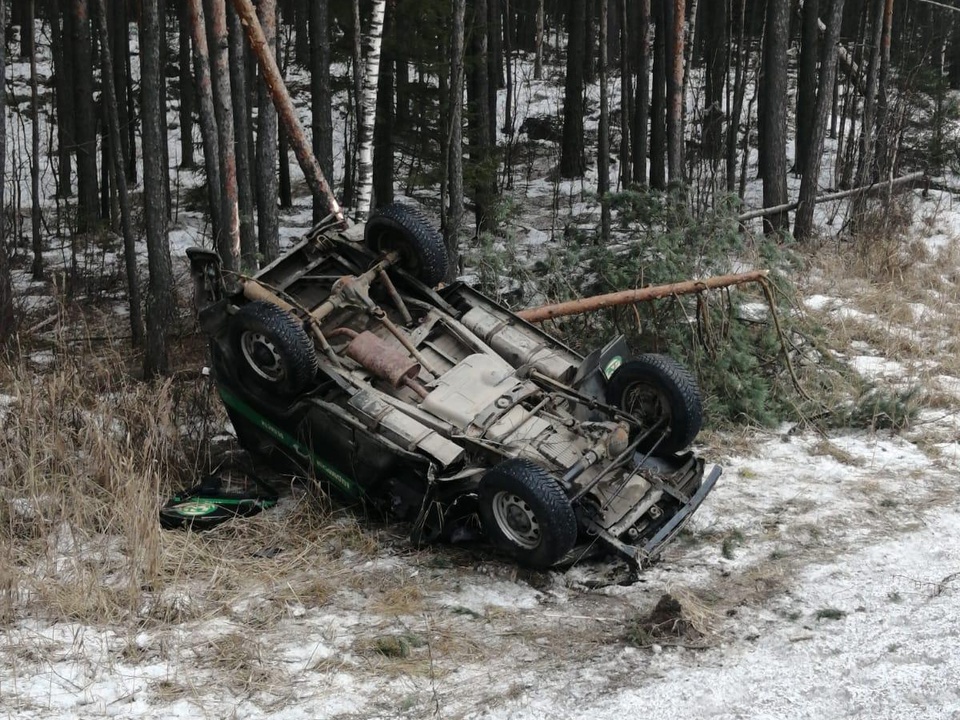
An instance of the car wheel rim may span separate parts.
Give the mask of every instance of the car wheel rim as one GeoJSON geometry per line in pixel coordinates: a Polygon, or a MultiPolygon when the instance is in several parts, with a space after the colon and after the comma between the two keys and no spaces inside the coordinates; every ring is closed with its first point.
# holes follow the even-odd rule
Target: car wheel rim
{"type": "Polygon", "coordinates": [[[494,496],[492,506],[494,517],[499,528],[506,538],[517,545],[526,549],[533,549],[539,545],[541,537],[540,525],[533,511],[524,499],[512,493],[501,491],[494,496]]]}
{"type": "Polygon", "coordinates": [[[653,387],[644,383],[635,383],[627,388],[624,393],[622,407],[628,413],[651,424],[655,423],[669,416],[668,404],[662,394],[653,387]]]}
{"type": "Polygon", "coordinates": [[[244,358],[257,375],[271,382],[278,382],[284,378],[285,374],[282,359],[276,347],[267,336],[261,333],[248,331],[241,336],[241,347],[244,358]]]}

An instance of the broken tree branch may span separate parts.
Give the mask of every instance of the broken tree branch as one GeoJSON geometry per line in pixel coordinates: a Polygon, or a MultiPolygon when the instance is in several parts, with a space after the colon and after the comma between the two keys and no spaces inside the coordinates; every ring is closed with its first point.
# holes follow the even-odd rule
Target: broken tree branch
{"type": "MultiPolygon", "coordinates": [[[[901,186],[921,181],[926,177],[923,171],[911,173],[901,177],[860,187],[819,196],[813,200],[814,204],[838,200],[857,195],[865,195],[886,188],[891,190],[901,186]]],[[[738,216],[738,221],[742,223],[752,219],[794,210],[799,207],[799,202],[795,201],[786,204],[749,211],[738,216]]]]}
{"type": "Polygon", "coordinates": [[[246,31],[249,42],[263,74],[263,81],[268,89],[293,150],[316,200],[323,202],[342,226],[346,224],[344,214],[329,185],[310,147],[303,129],[296,115],[295,109],[279,70],[276,60],[268,45],[251,0],[232,0],[234,6],[246,31]]]}
{"type": "Polygon", "coordinates": [[[610,307],[648,301],[678,295],[692,294],[706,290],[726,287],[764,280],[768,274],[768,270],[756,270],[744,273],[733,274],[622,291],[524,310],[517,313],[520,318],[532,323],[538,323],[550,319],[594,311],[610,307]]]}

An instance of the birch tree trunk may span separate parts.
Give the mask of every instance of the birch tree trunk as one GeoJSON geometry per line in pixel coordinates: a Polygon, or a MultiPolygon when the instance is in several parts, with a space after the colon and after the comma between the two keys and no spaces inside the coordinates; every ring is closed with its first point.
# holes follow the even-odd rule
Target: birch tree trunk
{"type": "Polygon", "coordinates": [[[221,234],[218,239],[217,247],[226,271],[240,269],[240,240],[237,175],[234,125],[230,81],[229,47],[225,0],[206,0],[209,14],[210,35],[213,40],[210,59],[213,81],[213,98],[218,130],[219,159],[221,176],[220,214],[221,234]]]}
{"type": "Polygon", "coordinates": [[[141,298],[137,270],[136,240],[133,228],[121,136],[121,129],[110,39],[107,21],[107,9],[105,0],[95,0],[101,51],[103,103],[106,112],[114,180],[117,190],[117,201],[119,205],[121,230],[123,241],[125,266],[128,289],[128,304],[132,343],[134,347],[142,347],[144,340],[144,334],[141,310],[141,298]]]}
{"type": "Polygon", "coordinates": [[[830,15],[820,54],[820,76],[810,140],[806,148],[806,156],[803,161],[804,169],[799,194],[799,205],[795,215],[794,236],[798,241],[806,240],[812,233],[813,227],[814,203],[819,187],[818,181],[822,157],[822,151],[825,138],[836,80],[837,60],[837,53],[840,34],[844,0],[831,0],[830,15]]]}
{"type": "Polygon", "coordinates": [[[216,247],[222,231],[220,210],[221,206],[220,155],[216,116],[214,105],[208,45],[205,18],[201,0],[187,0],[192,31],[195,85],[199,107],[199,115],[210,212],[211,230],[216,247]]]}
{"type": "MultiPolygon", "coordinates": [[[[265,84],[261,81],[258,85],[258,117],[256,159],[258,222],[258,245],[264,264],[268,264],[279,256],[278,161],[278,117],[265,84]]],[[[257,14],[262,27],[268,51],[275,56],[276,52],[277,18],[276,0],[260,0],[257,7],[257,14]]]]}
{"type": "Polygon", "coordinates": [[[372,209],[373,169],[373,131],[376,115],[377,93],[383,26],[386,0],[374,0],[370,31],[368,37],[368,51],[366,59],[363,89],[362,116],[360,123],[359,164],[358,194],[356,212],[357,219],[365,219],[372,209]]]}
{"type": "Polygon", "coordinates": [[[148,378],[167,372],[169,365],[166,339],[174,307],[172,266],[169,247],[168,220],[164,205],[165,167],[162,145],[165,140],[162,134],[160,116],[165,110],[165,102],[160,93],[163,86],[160,59],[160,32],[158,0],[143,0],[140,28],[141,85],[144,206],[149,277],[146,305],[146,341],[144,359],[144,376],[148,378]]]}

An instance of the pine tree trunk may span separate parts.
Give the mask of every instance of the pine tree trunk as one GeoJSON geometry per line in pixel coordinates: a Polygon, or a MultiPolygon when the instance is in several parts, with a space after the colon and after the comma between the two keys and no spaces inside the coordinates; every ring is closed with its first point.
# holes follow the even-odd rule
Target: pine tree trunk
{"type": "MultiPolygon", "coordinates": [[[[125,170],[125,160],[122,147],[121,130],[109,29],[108,30],[106,0],[96,0],[96,10],[101,48],[103,103],[106,112],[114,180],[117,190],[117,200],[119,205],[121,231],[123,239],[126,276],[128,287],[128,304],[132,343],[134,347],[141,347],[144,342],[144,334],[141,310],[141,300],[137,269],[136,238],[134,234],[125,170]]],[[[128,31],[125,26],[113,30],[128,31]]]]}
{"type": "Polygon", "coordinates": [[[677,183],[683,182],[684,177],[683,150],[683,111],[685,10],[685,0],[674,0],[670,38],[670,59],[667,83],[667,132],[668,178],[670,182],[677,183]]]}
{"type": "Polygon", "coordinates": [[[370,30],[368,37],[368,52],[366,57],[363,88],[362,117],[360,123],[358,198],[356,210],[356,218],[364,220],[372,209],[373,169],[373,130],[376,117],[377,95],[383,26],[386,0],[374,0],[370,30]]]}
{"type": "Polygon", "coordinates": [[[584,87],[585,83],[584,70],[586,62],[586,7],[583,0],[569,0],[567,8],[567,31],[568,35],[567,62],[565,81],[562,138],[561,143],[560,176],[564,178],[575,178],[584,176],[586,168],[584,141],[584,87]]]}
{"type": "Polygon", "coordinates": [[[793,171],[799,175],[803,175],[805,158],[808,154],[808,145],[811,140],[812,129],[814,120],[817,90],[817,67],[819,51],[819,0],[804,0],[802,11],[801,51],[799,61],[796,109],[796,130],[795,153],[793,171]]]}
{"type": "Polygon", "coordinates": [[[73,38],[74,88],[75,116],[77,140],[77,169],[78,183],[77,230],[81,233],[91,231],[96,225],[99,214],[99,196],[98,187],[96,118],[93,93],[92,48],[88,0],[71,0],[73,38]]]}
{"type": "Polygon", "coordinates": [[[837,52],[840,34],[844,0],[831,0],[830,15],[820,55],[820,76],[810,141],[806,149],[806,156],[803,160],[805,171],[802,177],[799,195],[799,205],[795,215],[794,236],[798,241],[806,240],[813,232],[814,201],[818,193],[819,185],[818,179],[821,163],[823,148],[836,79],[837,61],[837,52]]]}
{"type": "Polygon", "coordinates": [[[636,110],[634,101],[631,74],[630,45],[630,31],[628,17],[628,0],[616,0],[619,17],[620,43],[619,47],[620,75],[621,127],[621,140],[618,154],[620,174],[620,182],[625,188],[632,183],[631,140],[631,134],[636,110]]]}
{"type": "Polygon", "coordinates": [[[385,40],[381,57],[377,94],[377,108],[373,136],[373,196],[372,207],[379,207],[394,202],[394,152],[392,130],[396,121],[393,99],[394,95],[394,64],[392,60],[394,43],[395,13],[393,2],[387,8],[384,31],[385,40]]]}
{"type": "Polygon", "coordinates": [[[221,205],[220,154],[216,115],[214,105],[212,83],[205,17],[201,0],[185,0],[188,4],[193,44],[193,57],[195,84],[199,108],[199,118],[203,147],[204,164],[212,235],[215,247],[218,245],[222,230],[221,223],[221,205]]]}
{"type": "Polygon", "coordinates": [[[705,156],[714,159],[722,157],[724,148],[724,111],[723,107],[724,89],[729,71],[728,4],[729,0],[710,0],[703,5],[703,22],[705,29],[705,59],[706,63],[705,82],[705,98],[703,146],[705,156]]]}
{"type": "Polygon", "coordinates": [[[71,12],[67,11],[62,14],[62,23],[55,12],[51,20],[51,34],[52,54],[54,60],[58,150],[58,179],[57,197],[67,198],[72,195],[72,152],[74,141],[73,125],[74,115],[73,108],[72,49],[70,25],[71,12]]]}
{"type": "MultiPolygon", "coordinates": [[[[768,0],[764,54],[764,73],[761,81],[760,140],[762,147],[760,158],[764,207],[773,207],[787,203],[786,130],[787,84],[787,53],[789,37],[789,21],[790,3],[768,0]]],[[[764,224],[766,232],[780,232],[789,229],[789,214],[785,211],[765,218],[764,224]]]]}
{"type": "Polygon", "coordinates": [[[633,121],[632,135],[633,139],[633,177],[636,183],[647,185],[649,136],[648,131],[651,112],[650,97],[650,43],[649,38],[650,18],[650,0],[639,0],[634,34],[636,38],[635,45],[639,48],[636,66],[636,106],[633,121]]]}
{"type": "MultiPolygon", "coordinates": [[[[324,174],[332,182],[334,177],[333,156],[332,91],[330,75],[330,46],[328,0],[312,0],[310,8],[312,132],[313,140],[313,151],[324,174]]],[[[313,222],[319,222],[328,213],[327,208],[323,205],[315,203],[313,210],[313,222]]]]}
{"type": "Polygon", "coordinates": [[[738,0],[738,9],[739,31],[735,51],[735,68],[732,92],[728,91],[728,96],[732,93],[732,102],[727,102],[732,108],[729,115],[726,137],[726,188],[728,193],[733,193],[737,186],[737,142],[745,95],[751,54],[750,50],[745,40],[746,34],[746,0],[738,0]]]}
{"type": "Polygon", "coordinates": [[[241,262],[244,269],[252,271],[257,269],[258,242],[254,214],[254,199],[251,179],[253,174],[250,149],[251,122],[246,72],[247,62],[246,41],[239,17],[232,7],[227,7],[231,96],[235,135],[234,150],[236,161],[237,192],[241,262]]]}
{"type": "Polygon", "coordinates": [[[655,32],[653,46],[653,66],[650,117],[650,187],[659,190],[666,189],[667,177],[666,105],[668,29],[666,7],[672,7],[672,0],[663,0],[654,5],[654,15],[655,32]]]}
{"type": "Polygon", "coordinates": [[[166,74],[168,50],[167,33],[167,0],[158,0],[158,14],[160,25],[160,65],[161,71],[160,78],[161,84],[160,95],[163,100],[165,109],[160,116],[160,127],[163,140],[162,144],[163,166],[164,170],[163,195],[165,211],[168,217],[172,217],[172,194],[169,169],[171,168],[168,137],[169,139],[168,121],[166,109],[167,96],[166,87],[166,74]]]}
{"type": "Polygon", "coordinates": [[[142,108],[144,209],[149,275],[146,309],[146,341],[144,359],[144,376],[148,378],[167,372],[169,365],[167,345],[167,336],[174,308],[172,267],[167,224],[168,220],[163,201],[165,174],[162,134],[160,116],[165,110],[165,99],[161,97],[162,77],[158,0],[144,0],[140,25],[141,93],[142,108]]]}
{"type": "Polygon", "coordinates": [[[31,145],[31,213],[32,246],[33,256],[31,271],[34,280],[41,280],[43,276],[43,265],[41,229],[40,154],[39,91],[37,73],[36,45],[34,36],[35,18],[35,0],[29,0],[27,24],[29,33],[29,45],[32,50],[29,57],[30,67],[30,77],[32,122],[31,145]]]}
{"type": "MultiPolygon", "coordinates": [[[[7,348],[16,331],[10,265],[6,232],[6,223],[0,223],[0,348],[7,348]]],[[[4,208],[4,197],[6,169],[6,93],[0,93],[0,214],[4,208]]],[[[7,25],[6,14],[6,3],[0,3],[0,38],[5,38],[7,25]]],[[[0,42],[0,78],[5,77],[6,61],[6,42],[0,42]]]]}
{"type": "Polygon", "coordinates": [[[464,186],[462,162],[463,158],[462,123],[464,79],[465,27],[466,0],[452,0],[452,24],[450,47],[449,127],[446,153],[449,181],[449,202],[444,227],[445,241],[449,259],[447,280],[452,281],[458,273],[460,264],[459,247],[459,234],[462,223],[464,186]]]}
{"type": "Polygon", "coordinates": [[[121,128],[133,127],[133,132],[121,132],[121,149],[124,160],[124,170],[130,183],[137,183],[137,166],[135,154],[135,124],[131,120],[132,114],[127,93],[131,83],[129,63],[129,18],[126,3],[122,2],[109,3],[108,14],[108,26],[110,30],[111,53],[114,69],[113,73],[115,90],[117,94],[118,115],[121,128]]]}
{"type": "Polygon", "coordinates": [[[492,228],[493,222],[492,214],[495,197],[495,180],[491,163],[493,139],[490,135],[488,57],[488,34],[486,27],[488,13],[487,0],[475,0],[471,32],[470,63],[471,67],[468,84],[468,98],[469,112],[468,119],[471,174],[473,178],[473,196],[477,235],[492,228]]]}
{"type": "Polygon", "coordinates": [[[542,79],[543,75],[542,69],[543,63],[543,48],[545,17],[544,0],[537,0],[535,40],[535,53],[534,78],[538,80],[542,79]]]}
{"type": "Polygon", "coordinates": [[[179,67],[180,109],[179,113],[181,130],[180,136],[181,146],[181,158],[180,167],[184,169],[192,169],[196,167],[193,138],[194,130],[193,112],[195,112],[196,94],[191,66],[190,18],[188,2],[184,2],[181,9],[178,56],[179,67]]]}
{"type": "MultiPolygon", "coordinates": [[[[857,187],[868,184],[874,180],[874,156],[876,132],[876,109],[879,83],[882,33],[886,0],[871,0],[870,25],[872,32],[869,43],[870,55],[867,73],[860,140],[860,150],[856,180],[857,187]]],[[[863,203],[862,199],[854,203],[855,211],[861,209],[863,203]]]]}
{"type": "MultiPolygon", "coordinates": [[[[278,117],[264,82],[258,82],[258,117],[256,159],[258,222],[258,246],[264,265],[268,264],[279,256],[278,163],[278,117]]],[[[276,0],[260,0],[257,7],[258,16],[270,52],[276,54],[277,16],[276,0]]]]}
{"type": "MultiPolygon", "coordinates": [[[[894,0],[885,0],[885,4],[880,63],[879,92],[877,108],[877,165],[878,175],[882,180],[891,177],[894,171],[892,156],[896,154],[891,148],[891,139],[892,131],[889,114],[889,104],[888,89],[890,73],[893,12],[894,0]]],[[[955,19],[954,26],[960,26],[955,19]]]]}
{"type": "Polygon", "coordinates": [[[608,84],[608,0],[600,0],[599,13],[599,31],[598,36],[599,50],[598,75],[600,86],[600,107],[598,153],[598,192],[601,204],[601,241],[605,244],[609,243],[611,230],[611,213],[609,197],[610,188],[609,169],[610,149],[610,130],[608,84]]]}
{"type": "Polygon", "coordinates": [[[213,40],[210,56],[213,84],[213,98],[218,130],[219,161],[221,177],[220,212],[221,233],[217,245],[225,270],[239,270],[241,256],[238,198],[238,189],[233,111],[231,95],[228,30],[227,26],[225,0],[206,0],[210,35],[213,40]]]}

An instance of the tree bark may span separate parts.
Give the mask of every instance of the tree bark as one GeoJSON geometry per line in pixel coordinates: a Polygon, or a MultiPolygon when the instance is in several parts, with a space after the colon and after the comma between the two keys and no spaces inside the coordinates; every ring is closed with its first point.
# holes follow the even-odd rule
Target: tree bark
{"type": "Polygon", "coordinates": [[[560,167],[560,175],[564,178],[575,178],[584,176],[586,168],[584,141],[584,71],[586,60],[586,8],[584,0],[569,0],[567,10],[567,28],[568,38],[566,74],[565,79],[563,121],[560,167]]]}
{"type": "Polygon", "coordinates": [[[373,169],[373,130],[376,117],[377,95],[385,5],[385,0],[374,0],[370,31],[368,35],[368,48],[365,66],[363,89],[362,115],[360,125],[358,199],[356,210],[357,219],[365,219],[372,209],[373,169]]]}
{"type": "Polygon", "coordinates": [[[393,55],[396,15],[395,6],[391,0],[385,15],[383,51],[381,55],[376,104],[377,108],[373,131],[373,170],[372,174],[373,192],[372,207],[381,207],[394,201],[394,158],[393,131],[396,121],[394,102],[395,81],[393,55]]]}
{"type": "MultiPolygon", "coordinates": [[[[0,347],[5,348],[9,347],[16,331],[16,320],[14,312],[11,273],[6,232],[6,223],[0,223],[0,347]]],[[[6,92],[1,92],[0,97],[0,213],[4,208],[6,166],[6,92]]],[[[0,38],[5,38],[7,25],[6,14],[6,3],[0,3],[0,38]]],[[[0,78],[5,77],[6,59],[6,42],[0,42],[0,78]]]]}
{"type": "Polygon", "coordinates": [[[605,244],[609,243],[611,230],[611,213],[609,197],[610,187],[609,169],[610,151],[610,129],[608,87],[608,18],[609,0],[599,0],[599,29],[598,36],[599,50],[598,73],[600,88],[600,107],[598,153],[598,190],[601,206],[601,241],[605,244]]]}
{"type": "Polygon", "coordinates": [[[39,93],[37,73],[36,45],[34,36],[35,20],[35,0],[29,0],[27,24],[29,48],[31,103],[32,116],[31,131],[31,221],[33,258],[31,268],[31,273],[34,280],[41,280],[43,276],[43,265],[41,227],[40,164],[40,132],[39,93]]]}
{"type": "MultiPolygon", "coordinates": [[[[328,0],[314,0],[310,4],[311,80],[311,100],[313,151],[325,176],[332,180],[334,176],[333,157],[332,91],[330,73],[331,54],[330,45],[328,0]]],[[[323,205],[314,203],[313,222],[319,222],[328,211],[323,205]]]]}
{"type": "Polygon", "coordinates": [[[619,42],[621,121],[621,140],[619,150],[619,160],[620,182],[623,187],[629,186],[632,182],[631,134],[633,125],[633,118],[636,111],[631,76],[630,44],[631,40],[629,23],[628,0],[616,0],[619,17],[619,29],[620,33],[619,42]]]}
{"type": "MultiPolygon", "coordinates": [[[[761,173],[763,180],[763,202],[765,206],[781,205],[787,200],[786,133],[787,80],[787,54],[789,38],[789,19],[790,3],[775,0],[767,0],[766,35],[764,45],[764,72],[761,80],[762,104],[760,115],[760,142],[762,146],[760,155],[761,173]]],[[[789,215],[785,212],[765,218],[765,232],[781,232],[789,229],[789,215]]]]}
{"type": "Polygon", "coordinates": [[[205,17],[201,0],[186,0],[189,10],[193,44],[195,86],[199,103],[199,119],[202,139],[212,237],[216,247],[222,231],[221,220],[221,190],[220,154],[216,115],[214,104],[210,62],[205,17]]]}
{"type": "Polygon", "coordinates": [[[662,0],[654,5],[655,32],[653,46],[653,66],[650,114],[650,187],[661,190],[666,188],[667,176],[666,102],[668,35],[667,10],[668,6],[672,11],[672,0],[662,0]]]}
{"type": "Polygon", "coordinates": [[[227,8],[229,47],[230,85],[235,136],[234,149],[236,169],[241,265],[245,270],[252,271],[257,270],[258,254],[257,233],[254,216],[254,199],[251,179],[253,175],[250,146],[251,123],[246,71],[247,67],[246,43],[239,17],[232,6],[227,8]]]}
{"type": "Polygon", "coordinates": [[[452,281],[458,273],[460,263],[459,236],[463,215],[463,197],[464,193],[462,119],[464,84],[465,20],[466,0],[453,0],[451,8],[452,20],[450,47],[450,56],[451,68],[449,86],[449,127],[447,135],[446,160],[448,168],[449,186],[448,205],[444,227],[444,237],[448,255],[448,281],[452,281]]]}
{"type": "Polygon", "coordinates": [[[141,307],[141,298],[137,270],[136,238],[134,234],[126,176],[126,167],[121,138],[121,129],[110,39],[107,18],[106,0],[96,0],[99,36],[101,41],[102,85],[109,137],[114,180],[116,184],[124,251],[125,270],[128,287],[128,304],[132,343],[134,347],[140,347],[145,343],[141,307]]]}
{"type": "Polygon", "coordinates": [[[487,0],[475,0],[474,13],[471,24],[470,69],[468,85],[470,170],[472,177],[472,188],[477,234],[487,231],[493,226],[493,207],[496,197],[495,170],[492,166],[493,139],[490,135],[489,98],[489,77],[487,20],[488,16],[487,0]]]}
{"type": "Polygon", "coordinates": [[[633,120],[633,177],[637,183],[647,184],[648,152],[649,145],[648,132],[650,113],[650,44],[649,40],[650,12],[650,0],[638,0],[638,20],[636,24],[636,43],[639,48],[636,69],[636,107],[633,120]]]}
{"type": "MultiPolygon", "coordinates": [[[[114,86],[117,97],[119,122],[121,128],[135,128],[135,124],[132,120],[133,113],[128,95],[131,84],[129,61],[129,20],[127,4],[123,2],[109,3],[108,24],[111,40],[111,53],[114,70],[114,86]]],[[[124,160],[124,171],[127,176],[128,184],[137,182],[136,134],[135,129],[131,132],[121,132],[121,149],[124,160]]],[[[189,57],[186,71],[189,77],[189,57]]]]}
{"type": "Polygon", "coordinates": [[[58,177],[57,198],[68,198],[73,194],[72,183],[72,155],[74,143],[74,120],[72,44],[70,26],[71,13],[67,11],[62,14],[62,24],[55,11],[51,20],[51,42],[55,73],[55,84],[57,120],[56,124],[58,143],[58,177]]]}
{"type": "Polygon", "coordinates": [[[808,154],[808,146],[811,141],[815,112],[817,89],[817,67],[819,51],[819,0],[805,0],[802,9],[801,49],[799,61],[796,109],[796,139],[793,171],[799,175],[803,175],[805,158],[808,154]]]}
{"type": "Polygon", "coordinates": [[[161,97],[162,77],[158,0],[144,0],[140,25],[141,93],[142,108],[144,208],[149,276],[146,306],[146,328],[147,338],[144,357],[144,376],[148,378],[168,372],[169,367],[167,338],[174,307],[172,266],[169,247],[168,220],[163,201],[165,174],[162,134],[160,116],[165,110],[165,100],[161,97]]]}
{"type": "Polygon", "coordinates": [[[703,144],[705,156],[714,159],[722,157],[724,148],[724,89],[729,71],[729,37],[728,0],[712,0],[702,5],[703,19],[706,34],[705,45],[705,98],[703,144]]]}
{"type": "Polygon", "coordinates": [[[218,130],[219,163],[221,176],[220,211],[221,234],[218,239],[217,245],[225,270],[238,270],[241,266],[241,258],[237,171],[235,149],[235,137],[230,76],[229,45],[225,0],[206,0],[210,35],[212,42],[210,57],[213,81],[213,98],[218,130]]]}
{"type": "MultiPolygon", "coordinates": [[[[890,125],[888,87],[890,74],[892,29],[894,0],[885,0],[883,27],[881,42],[880,71],[879,79],[876,128],[877,138],[876,164],[878,177],[882,178],[894,172],[891,142],[892,129],[890,125]]],[[[960,26],[955,19],[953,24],[960,26]]]]}
{"type": "MultiPolygon", "coordinates": [[[[258,86],[258,116],[256,162],[258,221],[258,246],[264,265],[268,264],[279,256],[278,161],[278,117],[265,84],[260,82],[258,86]]],[[[260,0],[257,10],[268,52],[275,56],[277,40],[277,13],[276,0],[260,0]]]]}
{"type": "Polygon", "coordinates": [[[180,123],[181,131],[180,135],[181,155],[180,167],[184,169],[191,169],[196,167],[193,139],[194,124],[193,115],[195,108],[195,93],[193,77],[191,70],[191,52],[190,29],[189,2],[183,2],[181,11],[178,54],[180,94],[180,123]]]}
{"type": "Polygon", "coordinates": [[[683,144],[683,100],[685,13],[685,0],[674,0],[673,5],[672,26],[670,34],[670,61],[667,85],[667,124],[668,180],[673,183],[682,183],[684,179],[683,144]]]}
{"type": "Polygon", "coordinates": [[[92,48],[88,0],[71,0],[73,38],[74,88],[75,116],[77,140],[77,172],[78,180],[77,231],[82,233],[91,231],[96,225],[99,215],[99,201],[97,159],[96,122],[93,93],[92,48]]]}

